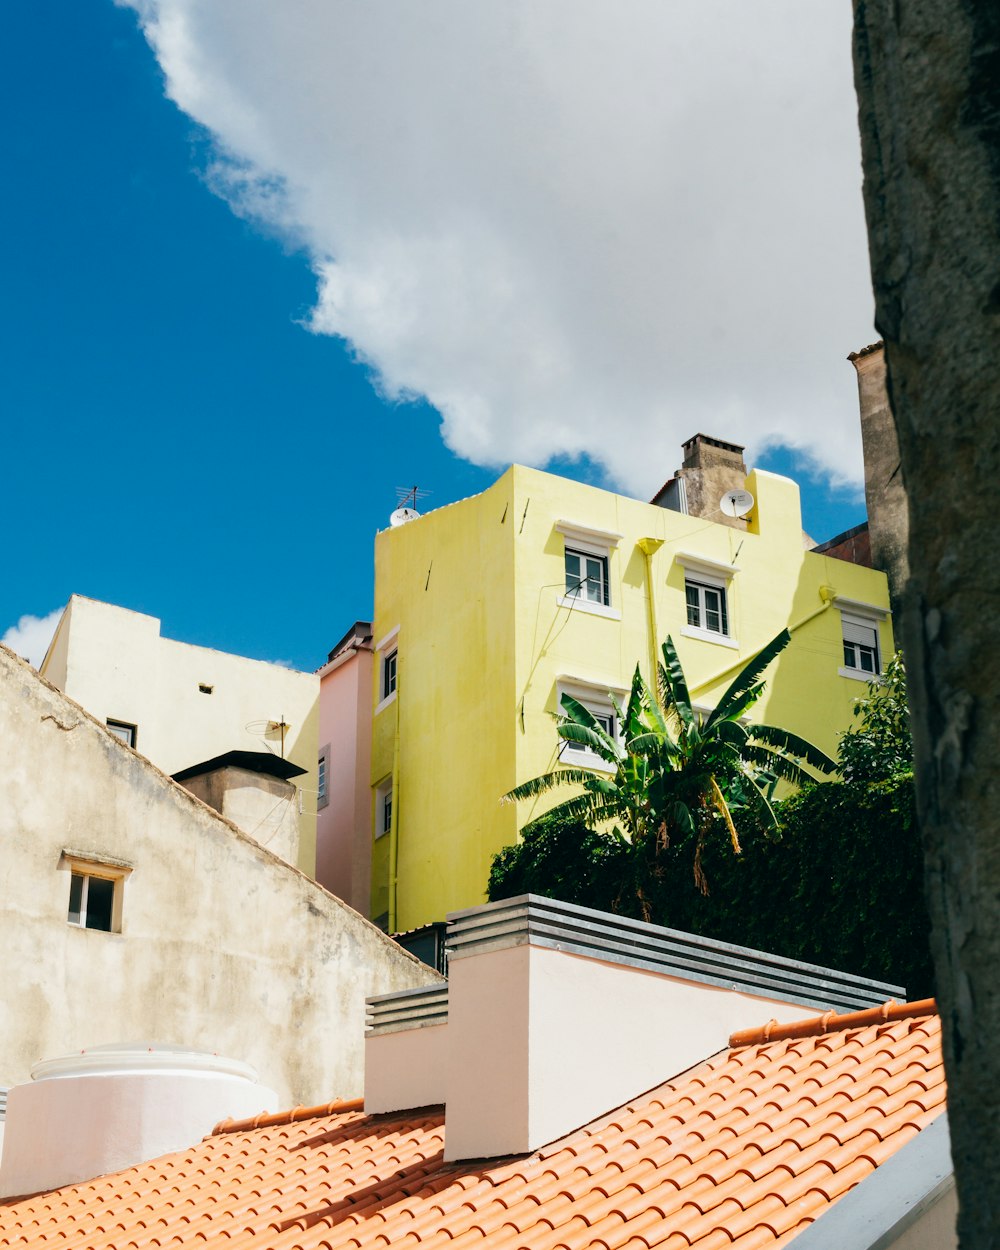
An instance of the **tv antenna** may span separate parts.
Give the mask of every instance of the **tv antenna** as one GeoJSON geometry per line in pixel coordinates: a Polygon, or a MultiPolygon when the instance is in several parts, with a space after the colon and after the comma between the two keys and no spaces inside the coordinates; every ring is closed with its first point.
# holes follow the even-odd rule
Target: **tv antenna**
{"type": "Polygon", "coordinates": [[[735,518],[743,518],[748,514],[754,505],[754,498],[751,493],[743,489],[726,492],[720,500],[720,510],[724,515],[735,518]]]}
{"type": "Polygon", "coordinates": [[[419,518],[420,514],[416,506],[419,500],[426,497],[430,492],[419,488],[415,484],[413,487],[403,488],[396,487],[397,507],[390,517],[390,526],[397,527],[419,518]]]}

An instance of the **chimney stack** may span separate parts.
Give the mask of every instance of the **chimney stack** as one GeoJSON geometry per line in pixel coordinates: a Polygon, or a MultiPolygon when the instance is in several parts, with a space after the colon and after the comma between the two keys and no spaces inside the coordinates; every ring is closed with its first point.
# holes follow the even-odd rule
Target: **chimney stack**
{"type": "Polygon", "coordinates": [[[858,1010],[902,994],[901,988],[532,895],[527,895],[449,915],[449,981],[436,987],[370,999],[371,1025],[366,1044],[365,1107],[370,1113],[446,1103],[445,1159],[489,1158],[533,1151],[725,1048],[734,1030],[793,1021],[826,1009],[858,1010]]]}
{"type": "Polygon", "coordinates": [[[653,504],[746,531],[747,523],[744,518],[727,516],[720,509],[720,501],[727,492],[744,489],[748,470],[743,457],[744,447],[698,433],[683,443],[684,458],[682,466],[651,500],[653,504]]]}

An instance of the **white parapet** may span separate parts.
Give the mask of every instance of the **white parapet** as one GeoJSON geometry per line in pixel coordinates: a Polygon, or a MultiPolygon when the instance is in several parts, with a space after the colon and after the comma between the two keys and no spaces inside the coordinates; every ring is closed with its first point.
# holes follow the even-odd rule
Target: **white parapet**
{"type": "Polygon", "coordinates": [[[276,1107],[275,1092],[259,1084],[256,1072],[249,1065],[213,1054],[144,1043],[102,1046],[34,1065],[30,1082],[9,1089],[0,1178],[0,1198],[35,1193],[98,1177],[197,1143],[222,1119],[247,1117],[276,1107]]]}

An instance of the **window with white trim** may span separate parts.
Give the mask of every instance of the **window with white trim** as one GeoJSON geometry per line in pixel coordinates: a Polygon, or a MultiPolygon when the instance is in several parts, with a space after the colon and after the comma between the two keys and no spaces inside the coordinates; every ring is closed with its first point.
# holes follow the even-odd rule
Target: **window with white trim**
{"type": "Polygon", "coordinates": [[[399,628],[397,625],[374,646],[377,689],[376,713],[381,710],[396,698],[398,687],[398,644],[399,628]]]}
{"type": "Polygon", "coordinates": [[[877,675],[881,672],[877,621],[842,613],[843,654],[845,675],[858,676],[868,679],[877,675]]]}
{"type": "Polygon", "coordinates": [[[739,647],[733,636],[731,591],[730,584],[738,570],[736,566],[691,553],[678,552],[674,558],[684,571],[685,607],[685,624],[681,630],[682,635],[735,648],[739,647]]]}
{"type": "Polygon", "coordinates": [[[390,832],[392,820],[393,794],[392,780],[391,777],[376,787],[375,798],[375,838],[381,837],[390,832]]]}
{"type": "Polygon", "coordinates": [[[383,656],[381,663],[381,698],[386,699],[397,691],[397,652],[395,648],[383,656]]]}
{"type": "Polygon", "coordinates": [[[685,589],[687,620],[688,626],[729,637],[729,626],[727,600],[727,592],[725,586],[707,584],[686,577],[685,589]]]}
{"type": "Polygon", "coordinates": [[[564,571],[563,592],[558,601],[562,607],[620,620],[620,612],[614,607],[611,586],[611,555],[621,539],[621,535],[560,521],[555,528],[564,536],[564,571]]]}
{"type": "Polygon", "coordinates": [[[571,548],[567,545],[565,552],[565,594],[567,598],[581,598],[589,602],[609,606],[608,568],[609,564],[607,555],[597,555],[571,548]]]}
{"type": "MultiPolygon", "coordinates": [[[[568,694],[579,702],[594,718],[611,738],[618,740],[620,736],[620,728],[610,694],[606,688],[577,681],[560,680],[556,687],[558,713],[563,714],[562,695],[568,694]]],[[[585,744],[559,739],[559,760],[569,766],[611,771],[613,766],[585,744]]],[[[615,691],[620,701],[626,695],[626,691],[615,691]]]]}

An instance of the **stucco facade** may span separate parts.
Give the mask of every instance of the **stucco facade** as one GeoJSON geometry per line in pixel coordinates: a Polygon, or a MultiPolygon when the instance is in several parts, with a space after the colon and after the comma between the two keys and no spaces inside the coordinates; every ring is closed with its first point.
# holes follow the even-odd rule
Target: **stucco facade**
{"type": "Polygon", "coordinates": [[[141,1040],[217,1052],[247,1061],[285,1105],[356,1096],[362,1091],[364,999],[368,995],[431,983],[438,978],[356,913],[221,817],[127,746],[5,648],[0,647],[0,945],[4,953],[4,992],[0,999],[0,1086],[23,1082],[37,1059],[110,1043],[141,1040]],[[74,877],[95,880],[114,881],[115,903],[108,931],[72,922],[74,877]]]}
{"type": "Polygon", "coordinates": [[[757,471],[744,482],[756,501],[744,531],[515,465],[484,493],[378,535],[376,544],[371,791],[374,837],[371,914],[397,932],[438,919],[449,911],[483,902],[490,858],[559,796],[513,807],[499,802],[507,790],[559,764],[554,718],[563,689],[610,711],[609,692],[626,694],[637,662],[648,679],[660,644],[669,633],[676,642],[696,703],[711,708],[741,666],[785,626],[794,638],[774,667],[754,718],[795,730],[833,754],[867,675],[845,667],[845,632],[852,619],[882,660],[894,647],[884,574],[803,549],[799,488],[788,479],[757,471]],[[576,550],[602,561],[603,603],[568,594],[567,555],[576,550]],[[701,616],[702,626],[690,625],[688,586],[713,588],[725,595],[726,621],[701,616]],[[391,692],[386,689],[386,664],[394,655],[391,692]]]}
{"type": "Polygon", "coordinates": [[[371,871],[371,792],[369,784],[372,735],[372,680],[373,664],[371,624],[358,621],[330,653],[326,664],[320,669],[319,754],[324,771],[323,791],[318,798],[316,880],[364,914],[368,914],[371,871]]]}
{"type": "Polygon", "coordinates": [[[65,610],[39,672],[103,722],[134,727],[134,748],[170,775],[233,750],[272,750],[305,770],[296,780],[298,832],[296,865],[312,877],[315,871],[319,678],[311,674],[162,637],[158,618],[74,594],[65,610]]]}

